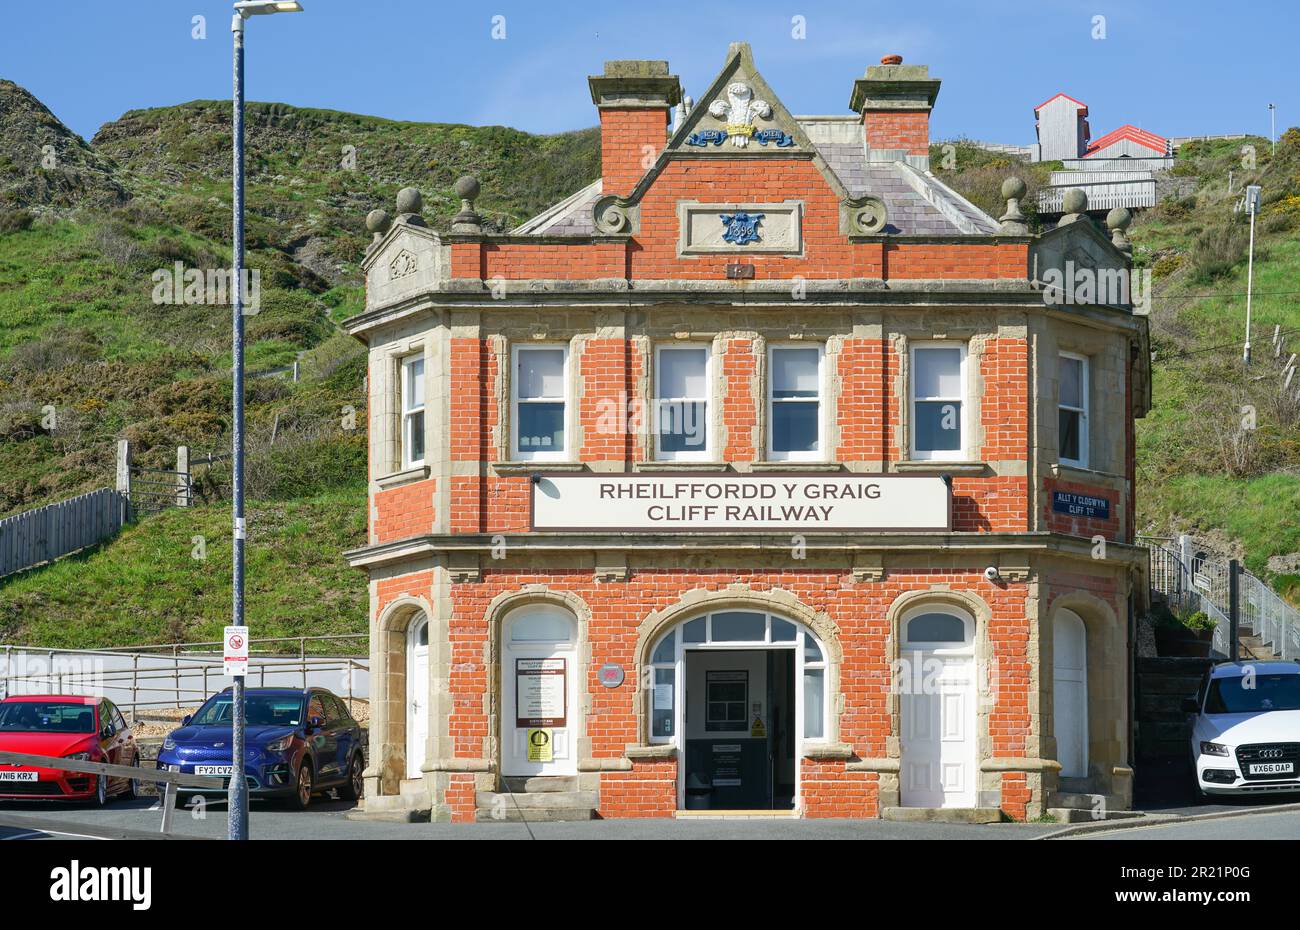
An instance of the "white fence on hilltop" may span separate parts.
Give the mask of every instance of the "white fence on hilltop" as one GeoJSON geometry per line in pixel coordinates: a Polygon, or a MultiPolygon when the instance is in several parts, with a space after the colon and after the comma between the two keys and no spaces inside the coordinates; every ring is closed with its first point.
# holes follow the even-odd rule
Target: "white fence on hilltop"
{"type": "Polygon", "coordinates": [[[0,521],[0,577],[40,565],[101,542],[115,535],[128,518],[128,497],[113,489],[104,488],[92,492],[12,516],[0,521]]]}

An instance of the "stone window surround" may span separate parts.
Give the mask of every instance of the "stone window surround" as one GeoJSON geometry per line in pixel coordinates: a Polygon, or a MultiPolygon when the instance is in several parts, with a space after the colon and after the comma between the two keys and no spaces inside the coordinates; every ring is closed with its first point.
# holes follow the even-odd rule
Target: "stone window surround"
{"type": "Polygon", "coordinates": [[[952,462],[960,463],[974,461],[970,457],[971,450],[978,448],[973,426],[980,420],[973,415],[976,404],[975,378],[979,365],[971,362],[978,359],[968,339],[942,337],[936,334],[935,338],[909,340],[903,356],[905,390],[904,401],[900,408],[900,416],[907,421],[903,435],[906,441],[903,447],[908,463],[923,463],[931,467],[940,467],[952,462]],[[916,402],[914,370],[916,349],[954,347],[960,349],[961,409],[961,429],[962,446],[956,455],[950,458],[942,454],[926,456],[919,455],[916,450],[914,406],[916,402]]]}

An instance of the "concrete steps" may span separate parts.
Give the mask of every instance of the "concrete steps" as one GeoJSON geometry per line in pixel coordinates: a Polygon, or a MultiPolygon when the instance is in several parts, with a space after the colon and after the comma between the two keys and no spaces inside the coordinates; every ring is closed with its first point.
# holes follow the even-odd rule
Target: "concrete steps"
{"type": "Polygon", "coordinates": [[[983,824],[998,823],[1002,821],[1002,812],[997,808],[930,808],[908,807],[884,807],[880,813],[883,820],[897,822],[933,822],[971,824],[983,824]]]}
{"type": "Polygon", "coordinates": [[[583,821],[596,819],[599,802],[598,792],[578,790],[578,778],[572,776],[557,777],[503,777],[503,792],[481,791],[476,793],[476,822],[542,822],[583,821]]]}

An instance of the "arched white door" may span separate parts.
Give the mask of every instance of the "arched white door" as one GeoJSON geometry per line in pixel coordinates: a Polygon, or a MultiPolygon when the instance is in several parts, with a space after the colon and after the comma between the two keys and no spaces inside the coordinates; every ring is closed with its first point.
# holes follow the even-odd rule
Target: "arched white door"
{"type": "Polygon", "coordinates": [[[976,685],[973,618],[957,609],[940,606],[919,608],[903,616],[900,657],[894,676],[900,693],[900,721],[902,753],[900,777],[901,803],[905,806],[933,808],[975,808],[977,787],[976,685]]]}
{"type": "Polygon", "coordinates": [[[422,617],[412,623],[408,633],[407,702],[407,714],[406,725],[407,741],[406,754],[408,779],[421,777],[421,768],[424,762],[429,720],[428,696],[429,690],[429,627],[427,618],[422,617]]]}
{"type": "Polygon", "coordinates": [[[576,667],[576,623],[570,611],[551,605],[538,605],[519,608],[507,617],[503,625],[502,675],[503,707],[502,734],[504,776],[555,776],[576,774],[576,730],[580,708],[577,703],[578,671],[576,667]]]}
{"type": "Polygon", "coordinates": [[[1057,612],[1053,625],[1053,727],[1062,777],[1086,777],[1088,772],[1087,675],[1086,632],[1084,623],[1077,614],[1064,609],[1057,612]]]}

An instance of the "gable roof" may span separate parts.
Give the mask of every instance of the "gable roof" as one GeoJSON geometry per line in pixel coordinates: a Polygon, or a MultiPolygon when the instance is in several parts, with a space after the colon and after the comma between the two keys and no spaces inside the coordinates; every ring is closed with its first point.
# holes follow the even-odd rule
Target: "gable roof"
{"type": "Polygon", "coordinates": [[[1084,103],[1064,93],[1057,93],[1045,101],[1034,108],[1034,113],[1037,114],[1040,109],[1051,103],[1059,98],[1063,98],[1070,101],[1075,104],[1078,109],[1082,110],[1084,116],[1088,116],[1088,106],[1084,103]]]}
{"type": "Polygon", "coordinates": [[[1123,139],[1127,139],[1157,152],[1163,156],[1168,152],[1168,141],[1163,137],[1129,124],[1114,130],[1091,142],[1084,153],[1084,157],[1088,157],[1123,139]]]}

